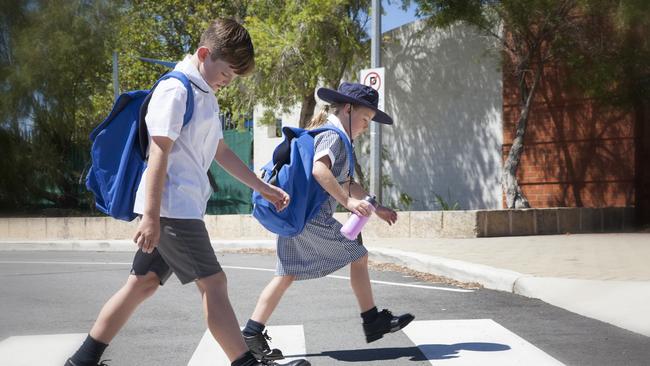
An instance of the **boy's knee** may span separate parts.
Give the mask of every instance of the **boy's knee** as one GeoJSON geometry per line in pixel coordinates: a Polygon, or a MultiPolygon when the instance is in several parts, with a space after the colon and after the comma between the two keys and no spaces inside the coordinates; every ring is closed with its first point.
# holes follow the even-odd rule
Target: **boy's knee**
{"type": "Polygon", "coordinates": [[[130,276],[129,280],[127,281],[127,285],[130,291],[134,293],[143,298],[147,298],[153,295],[160,285],[160,281],[157,276],[150,271],[147,275],[141,276],[130,276]]]}
{"type": "Polygon", "coordinates": [[[204,278],[199,279],[196,281],[197,285],[201,292],[213,290],[225,290],[227,287],[227,277],[225,272],[221,271],[217,273],[204,278]]]}

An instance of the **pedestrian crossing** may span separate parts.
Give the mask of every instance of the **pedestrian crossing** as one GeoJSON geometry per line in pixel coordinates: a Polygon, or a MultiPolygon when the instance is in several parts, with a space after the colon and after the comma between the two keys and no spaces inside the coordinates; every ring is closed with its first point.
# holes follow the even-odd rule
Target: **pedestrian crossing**
{"type": "MultiPolygon", "coordinates": [[[[285,326],[270,326],[266,328],[273,337],[273,347],[281,349],[284,355],[302,355],[306,354],[306,349],[304,331],[302,325],[289,325],[285,326]]],[[[190,360],[187,366],[204,366],[208,365],[221,366],[230,366],[230,362],[208,329],[206,330],[190,360]]],[[[289,361],[298,358],[285,358],[282,362],[289,361]]]]}
{"type": "MultiPolygon", "coordinates": [[[[397,357],[385,364],[417,364],[412,361],[423,361],[438,366],[492,365],[507,366],[511,365],[550,366],[559,366],[563,364],[543,351],[492,319],[461,319],[457,320],[434,320],[414,321],[402,331],[422,355],[416,360],[397,357]]],[[[62,366],[66,359],[76,350],[86,337],[85,333],[10,337],[0,342],[0,366],[62,366]],[[35,354],[34,349],[40,350],[35,354]]],[[[309,344],[309,335],[305,333],[303,325],[282,325],[266,327],[273,338],[271,346],[282,350],[284,354],[299,358],[312,355],[309,360],[316,366],[321,362],[332,364],[332,360],[326,355],[336,353],[338,350],[320,350],[317,344],[309,344]]],[[[207,329],[192,354],[187,366],[227,366],[231,363],[207,329]]],[[[337,363],[347,363],[339,359],[337,363]]],[[[296,358],[287,358],[284,362],[296,358]]]]}

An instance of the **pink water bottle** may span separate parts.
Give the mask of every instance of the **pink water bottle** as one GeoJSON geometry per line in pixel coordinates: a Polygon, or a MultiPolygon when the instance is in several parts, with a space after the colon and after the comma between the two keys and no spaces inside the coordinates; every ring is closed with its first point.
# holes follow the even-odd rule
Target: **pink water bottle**
{"type": "MultiPolygon", "coordinates": [[[[353,213],[342,227],[340,231],[347,239],[351,240],[355,240],[365,224],[369,220],[370,216],[359,216],[353,213]]],[[[376,204],[376,200],[375,196],[368,196],[363,199],[371,204],[371,210],[374,211],[376,204]]]]}

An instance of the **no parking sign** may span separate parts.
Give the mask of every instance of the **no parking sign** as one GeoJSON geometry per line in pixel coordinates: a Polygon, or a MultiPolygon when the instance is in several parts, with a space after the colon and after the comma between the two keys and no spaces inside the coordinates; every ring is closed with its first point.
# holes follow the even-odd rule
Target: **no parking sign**
{"type": "Polygon", "coordinates": [[[378,91],[379,96],[378,107],[380,110],[384,111],[385,80],[384,75],[384,66],[379,68],[365,69],[361,71],[360,78],[360,83],[369,86],[378,91]]]}

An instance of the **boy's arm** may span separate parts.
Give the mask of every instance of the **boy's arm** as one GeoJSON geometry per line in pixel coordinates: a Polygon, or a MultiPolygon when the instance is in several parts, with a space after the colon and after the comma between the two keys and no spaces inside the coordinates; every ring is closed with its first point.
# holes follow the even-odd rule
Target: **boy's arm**
{"type": "Polygon", "coordinates": [[[160,210],[162,193],[166,178],[168,157],[173,144],[173,140],[167,137],[161,136],[152,136],[147,167],[146,188],[145,205],[142,218],[139,224],[133,240],[145,253],[151,253],[158,244],[160,237],[160,210]]]}
{"type": "Polygon", "coordinates": [[[252,189],[259,192],[265,199],[274,204],[277,210],[280,211],[287,207],[290,199],[286,192],[272,185],[268,184],[257,177],[241,160],[228,146],[223,139],[220,139],[214,160],[231,175],[252,189]]]}

